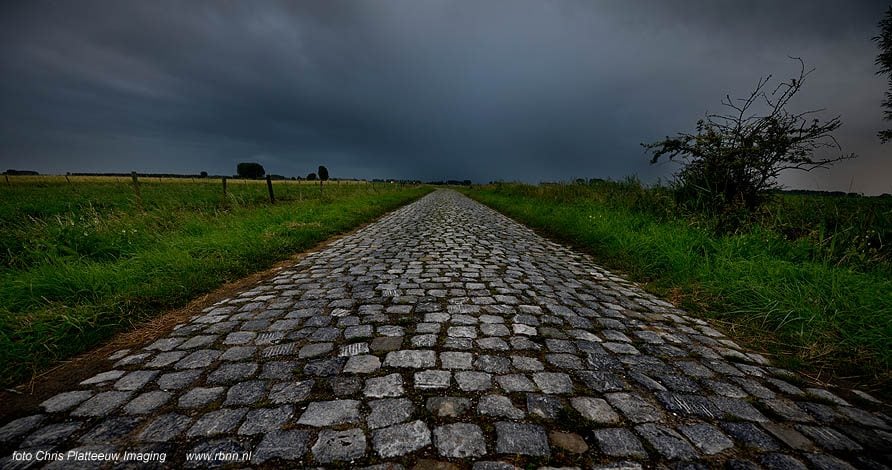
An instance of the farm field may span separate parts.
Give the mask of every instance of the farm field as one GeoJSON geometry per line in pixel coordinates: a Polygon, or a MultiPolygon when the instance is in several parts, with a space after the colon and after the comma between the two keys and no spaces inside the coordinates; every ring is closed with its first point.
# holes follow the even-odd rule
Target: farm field
{"type": "Polygon", "coordinates": [[[496,184],[465,190],[466,194],[521,222],[593,255],[603,266],[623,273],[649,290],[696,314],[723,322],[727,331],[750,347],[773,354],[782,364],[802,370],[817,379],[849,380],[888,395],[892,373],[892,198],[781,194],[758,219],[732,234],[717,235],[715,220],[683,213],[674,203],[671,193],[663,188],[645,188],[635,181],[617,182],[599,181],[583,184],[538,185],[496,184]]]}
{"type": "Polygon", "coordinates": [[[129,178],[16,176],[0,182],[0,369],[4,386],[17,383],[59,359],[72,356],[164,310],[184,305],[191,299],[226,282],[267,267],[336,234],[346,232],[428,192],[428,188],[395,184],[328,181],[320,194],[317,182],[274,181],[276,204],[270,204],[264,181],[229,180],[225,198],[220,179],[140,178],[138,198],[129,178]]]}

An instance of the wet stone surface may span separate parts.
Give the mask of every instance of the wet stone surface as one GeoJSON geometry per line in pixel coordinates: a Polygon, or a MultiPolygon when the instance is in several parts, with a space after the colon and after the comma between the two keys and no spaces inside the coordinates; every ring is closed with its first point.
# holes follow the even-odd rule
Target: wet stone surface
{"type": "Polygon", "coordinates": [[[590,258],[539,237],[530,230],[453,191],[439,190],[305,257],[267,279],[212,306],[156,341],[109,356],[108,369],[0,424],[0,468],[28,467],[11,459],[12,451],[102,450],[167,453],[166,467],[189,467],[187,451],[224,451],[245,456],[229,466],[420,468],[878,468],[892,466],[892,423],[888,406],[864,392],[816,386],[734,343],[709,325],[594,264],[590,258]]]}

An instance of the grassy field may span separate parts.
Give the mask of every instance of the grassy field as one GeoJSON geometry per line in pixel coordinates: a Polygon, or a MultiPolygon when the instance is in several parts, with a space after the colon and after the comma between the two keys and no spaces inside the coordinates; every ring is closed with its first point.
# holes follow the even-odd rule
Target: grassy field
{"type": "Polygon", "coordinates": [[[181,306],[199,294],[232,280],[267,267],[336,234],[351,229],[428,192],[425,187],[380,183],[327,183],[321,196],[317,184],[279,181],[274,183],[277,204],[269,204],[265,182],[229,180],[227,197],[223,197],[221,180],[141,179],[139,205],[129,178],[72,177],[69,184],[64,177],[10,177],[9,185],[0,179],[0,371],[3,385],[15,384],[57,360],[82,352],[112,335],[169,308],[181,306]]]}
{"type": "Polygon", "coordinates": [[[720,319],[751,347],[774,354],[782,364],[826,377],[830,374],[888,392],[892,379],[892,230],[892,198],[866,198],[783,194],[749,229],[728,235],[717,235],[713,221],[682,213],[675,205],[672,194],[664,188],[644,188],[635,181],[556,185],[497,184],[466,190],[467,194],[515,219],[587,251],[608,268],[621,272],[698,315],[720,319]]]}

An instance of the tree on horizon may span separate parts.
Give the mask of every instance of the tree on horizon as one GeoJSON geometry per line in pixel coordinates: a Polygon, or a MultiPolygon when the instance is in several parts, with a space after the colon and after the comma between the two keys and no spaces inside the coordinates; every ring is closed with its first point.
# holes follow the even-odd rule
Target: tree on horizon
{"type": "Polygon", "coordinates": [[[320,165],[318,168],[318,176],[320,184],[320,193],[321,195],[322,191],[323,182],[328,180],[329,178],[329,174],[327,168],[324,166],[320,165]]]}
{"type": "Polygon", "coordinates": [[[253,162],[243,162],[237,164],[237,175],[240,177],[250,179],[257,179],[261,178],[267,173],[261,164],[253,162]]]}

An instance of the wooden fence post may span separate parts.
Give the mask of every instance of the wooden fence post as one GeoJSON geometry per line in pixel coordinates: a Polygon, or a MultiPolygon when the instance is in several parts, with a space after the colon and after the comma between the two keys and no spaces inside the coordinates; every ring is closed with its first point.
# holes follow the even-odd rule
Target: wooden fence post
{"type": "Polygon", "coordinates": [[[65,178],[67,182],[68,183],[70,184],[71,182],[68,175],[65,175],[65,178]]]}
{"type": "Polygon", "coordinates": [[[227,197],[227,177],[223,176],[222,179],[223,197],[225,201],[227,197]]]}
{"type": "Polygon", "coordinates": [[[136,202],[138,209],[142,210],[143,206],[142,205],[142,201],[137,172],[131,172],[132,184],[136,198],[136,202]]]}
{"type": "Polygon", "coordinates": [[[270,175],[266,175],[266,182],[269,195],[270,203],[275,203],[275,197],[274,195],[272,183],[270,175]]]}
{"type": "Polygon", "coordinates": [[[4,174],[7,185],[11,185],[10,181],[9,180],[9,176],[8,174],[4,174]]]}

